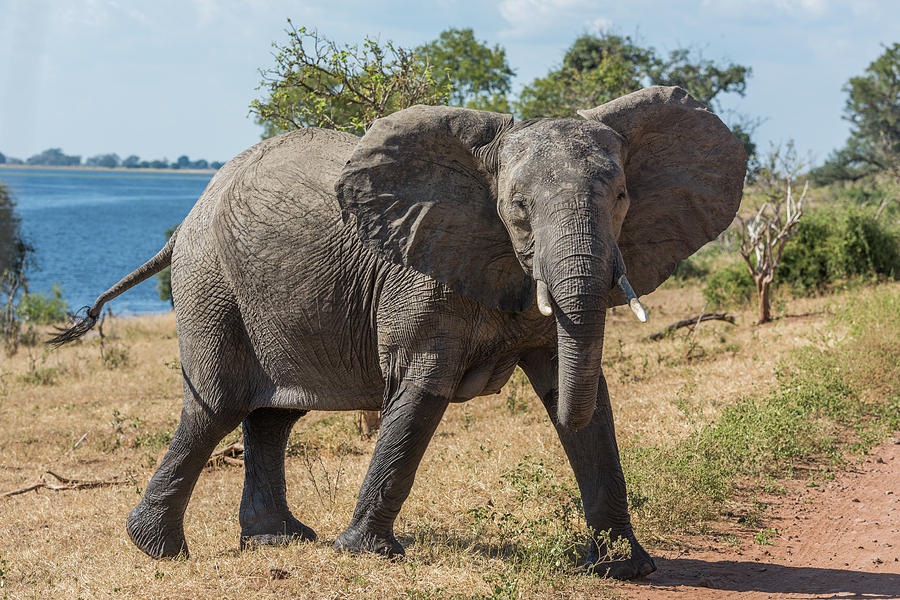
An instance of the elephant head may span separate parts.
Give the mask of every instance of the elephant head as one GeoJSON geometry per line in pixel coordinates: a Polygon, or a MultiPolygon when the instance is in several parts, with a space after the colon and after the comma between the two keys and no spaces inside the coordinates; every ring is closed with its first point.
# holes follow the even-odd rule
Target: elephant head
{"type": "Polygon", "coordinates": [[[389,259],[424,273],[478,302],[506,311],[527,311],[536,300],[542,314],[555,316],[558,336],[558,420],[567,427],[578,430],[590,421],[597,398],[606,307],[625,303],[632,287],[637,294],[648,294],[671,274],[676,264],[727,228],[739,206],[746,164],[744,148],[719,119],[679,87],[649,87],[580,114],[584,119],[536,119],[515,123],[510,115],[448,107],[416,106],[377,120],[361,139],[335,186],[345,219],[354,223],[362,239],[389,259]]]}

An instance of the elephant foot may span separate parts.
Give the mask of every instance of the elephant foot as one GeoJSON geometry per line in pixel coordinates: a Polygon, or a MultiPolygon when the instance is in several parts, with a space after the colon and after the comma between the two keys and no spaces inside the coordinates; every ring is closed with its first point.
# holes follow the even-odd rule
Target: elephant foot
{"type": "Polygon", "coordinates": [[[251,549],[263,545],[286,545],[294,542],[305,541],[313,542],[317,540],[317,535],[314,530],[304,524],[288,513],[287,517],[273,518],[258,521],[251,526],[242,527],[240,542],[241,550],[251,549]]]}
{"type": "Polygon", "coordinates": [[[629,558],[619,559],[615,556],[611,557],[605,543],[600,546],[595,541],[591,541],[591,548],[584,562],[584,568],[590,573],[603,577],[607,577],[619,580],[629,580],[644,577],[655,571],[657,567],[654,560],[641,546],[632,533],[621,536],[629,541],[631,549],[629,558]]]}
{"type": "Polygon", "coordinates": [[[142,500],[130,513],[126,525],[126,529],[130,538],[137,548],[152,558],[156,559],[171,558],[187,558],[189,555],[183,529],[183,522],[179,519],[177,523],[173,523],[166,519],[166,511],[164,507],[151,505],[142,500]]]}
{"type": "Polygon", "coordinates": [[[360,531],[350,527],[337,537],[334,544],[335,550],[353,553],[375,553],[390,558],[402,558],[405,554],[404,548],[390,532],[386,534],[360,531]]]}

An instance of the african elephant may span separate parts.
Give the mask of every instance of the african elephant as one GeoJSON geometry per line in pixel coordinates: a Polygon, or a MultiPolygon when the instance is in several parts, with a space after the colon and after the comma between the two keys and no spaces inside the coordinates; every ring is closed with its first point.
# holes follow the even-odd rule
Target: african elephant
{"type": "MultiPolygon", "coordinates": [[[[314,531],[292,516],[285,498],[284,452],[292,425],[309,410],[381,409],[384,420],[351,522],[333,545],[339,550],[400,555],[405,551],[393,535],[393,523],[410,491],[418,464],[448,404],[498,392],[518,364],[524,370],[557,430],[580,487],[588,527],[630,540],[631,558],[602,565],[615,578],[630,578],[651,573],[656,565],[633,535],[601,358],[606,308],[630,301],[640,317],[643,310],[634,295],[650,292],[671,274],[675,266],[730,224],[740,202],[746,162],[742,145],[714,114],[677,87],[650,87],[578,114],[583,118],[516,121],[509,115],[451,107],[415,106],[377,120],[362,137],[312,127],[265,140],[229,161],[216,175],[169,243],[154,257],[97,299],[84,318],[53,341],[63,344],[92,328],[104,303],[170,264],[184,385],[182,417],[168,451],[126,523],[130,538],[146,554],[159,559],[187,552],[182,520],[197,477],[219,440],[242,422],[245,447],[245,480],[239,515],[242,545],[317,539],[314,531]]],[[[591,567],[605,551],[594,543],[586,559],[591,567]]]]}

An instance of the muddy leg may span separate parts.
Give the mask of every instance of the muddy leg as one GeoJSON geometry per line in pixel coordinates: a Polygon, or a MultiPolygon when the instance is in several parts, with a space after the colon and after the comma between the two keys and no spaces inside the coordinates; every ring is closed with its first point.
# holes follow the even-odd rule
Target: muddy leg
{"type": "Polygon", "coordinates": [[[315,532],[295,518],[287,506],[284,463],[286,446],[291,429],[296,422],[307,411],[273,408],[262,408],[254,411],[243,421],[245,480],[240,508],[239,519],[241,526],[241,548],[263,544],[270,545],[284,544],[299,540],[317,540],[315,532]]]}

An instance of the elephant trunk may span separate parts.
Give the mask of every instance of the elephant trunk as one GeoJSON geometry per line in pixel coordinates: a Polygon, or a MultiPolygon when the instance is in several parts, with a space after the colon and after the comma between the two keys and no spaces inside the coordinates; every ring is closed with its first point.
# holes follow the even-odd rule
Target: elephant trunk
{"type": "Polygon", "coordinates": [[[582,220],[579,225],[555,229],[562,232],[547,244],[546,267],[542,274],[555,304],[553,312],[557,321],[558,349],[558,391],[557,418],[562,425],[573,430],[581,429],[590,422],[595,408],[601,365],[605,318],[608,296],[615,271],[615,243],[605,239],[586,221],[582,220]]]}

